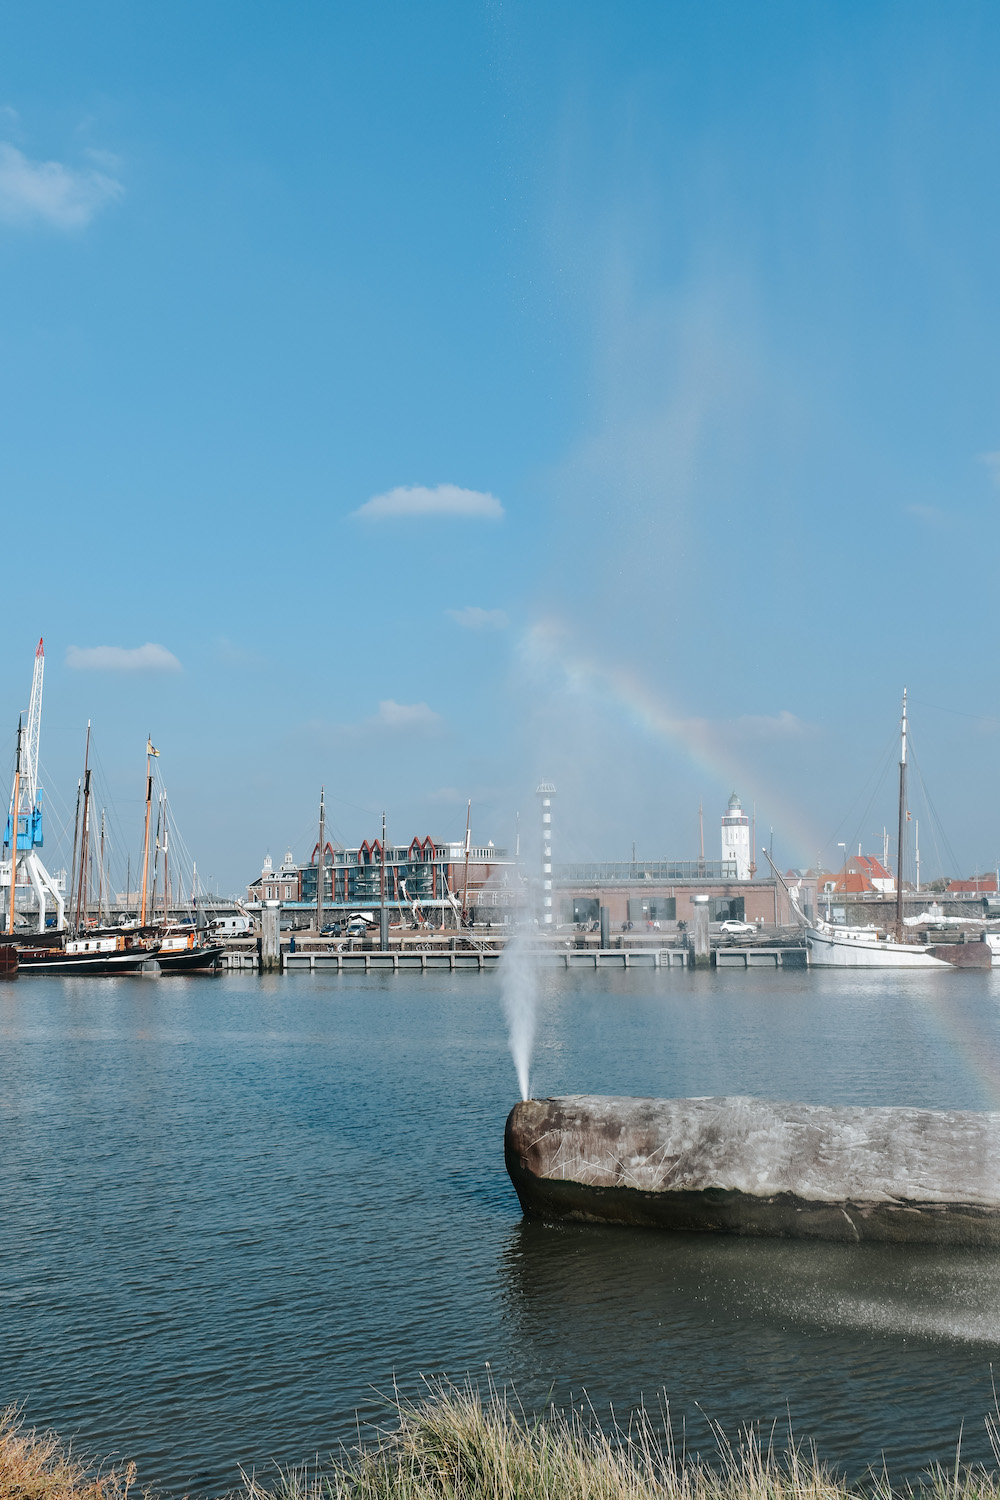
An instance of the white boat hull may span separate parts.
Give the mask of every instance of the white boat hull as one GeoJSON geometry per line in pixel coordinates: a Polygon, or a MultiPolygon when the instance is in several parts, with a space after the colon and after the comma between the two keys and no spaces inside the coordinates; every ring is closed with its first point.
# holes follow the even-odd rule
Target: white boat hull
{"type": "Polygon", "coordinates": [[[854,936],[826,933],[807,927],[806,932],[809,965],[820,967],[874,968],[932,968],[947,969],[953,966],[929,952],[926,946],[903,944],[866,934],[854,936]]]}

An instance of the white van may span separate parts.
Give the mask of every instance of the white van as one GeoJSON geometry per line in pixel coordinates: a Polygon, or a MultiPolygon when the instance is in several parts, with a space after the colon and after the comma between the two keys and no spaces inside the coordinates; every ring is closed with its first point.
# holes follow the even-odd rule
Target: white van
{"type": "Polygon", "coordinates": [[[219,917],[211,921],[211,931],[217,935],[227,934],[236,936],[252,934],[254,929],[251,919],[245,916],[219,917]]]}

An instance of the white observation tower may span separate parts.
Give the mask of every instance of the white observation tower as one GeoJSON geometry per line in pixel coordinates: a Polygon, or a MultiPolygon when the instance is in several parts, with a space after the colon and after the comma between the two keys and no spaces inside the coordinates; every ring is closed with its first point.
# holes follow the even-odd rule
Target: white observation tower
{"type": "Polygon", "coordinates": [[[552,800],[556,789],[552,783],[544,781],[536,787],[536,795],[540,798],[541,814],[541,882],[542,891],[540,919],[543,926],[553,925],[552,870],[552,800]]]}
{"type": "Polygon", "coordinates": [[[722,861],[736,864],[736,879],[749,881],[751,874],[750,820],[743,810],[738,796],[734,790],[729,800],[727,809],[722,817],[721,840],[722,861]]]}

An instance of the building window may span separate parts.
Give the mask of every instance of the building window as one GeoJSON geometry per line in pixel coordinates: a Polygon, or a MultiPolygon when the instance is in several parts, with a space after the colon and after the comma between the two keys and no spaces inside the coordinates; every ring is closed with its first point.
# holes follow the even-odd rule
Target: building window
{"type": "Polygon", "coordinates": [[[598,921],[600,916],[600,903],[598,898],[571,897],[563,903],[563,920],[574,924],[598,921]]]}
{"type": "Polygon", "coordinates": [[[730,920],[745,921],[745,902],[743,896],[735,898],[715,898],[713,920],[718,922],[730,920]]]}
{"type": "Polygon", "coordinates": [[[630,921],[672,921],[676,919],[676,897],[649,897],[647,898],[631,898],[628,902],[628,915],[630,921]]]}

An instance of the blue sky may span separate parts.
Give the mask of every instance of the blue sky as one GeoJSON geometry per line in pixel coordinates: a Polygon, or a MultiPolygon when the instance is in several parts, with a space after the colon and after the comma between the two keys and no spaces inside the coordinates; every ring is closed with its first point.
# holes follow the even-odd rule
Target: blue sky
{"type": "Polygon", "coordinates": [[[940,863],[963,874],[997,861],[1000,840],[993,810],[1000,723],[993,645],[1000,472],[998,214],[1000,15],[992,5],[524,3],[68,5],[0,6],[1,475],[9,540],[0,693],[9,760],[39,633],[48,650],[42,760],[54,806],[72,803],[89,716],[122,851],[138,843],[145,737],[151,732],[184,837],[206,879],[237,890],[270,852],[307,853],[321,781],[340,838],[372,836],[384,805],[394,834],[460,836],[471,796],[474,835],[507,844],[542,775],[557,782],[560,853],[569,858],[696,854],[699,797],[714,851],[718,814],[735,784],[785,863],[838,858],[838,839],[872,846],[894,807],[892,777],[871,779],[892,744],[902,684],[909,685],[918,762],[940,819],[940,863]]]}

